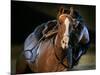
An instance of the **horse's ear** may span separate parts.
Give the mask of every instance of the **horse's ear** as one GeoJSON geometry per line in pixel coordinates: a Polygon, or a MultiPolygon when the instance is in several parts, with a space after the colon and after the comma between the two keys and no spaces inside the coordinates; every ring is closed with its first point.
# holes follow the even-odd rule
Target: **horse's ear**
{"type": "Polygon", "coordinates": [[[73,7],[70,7],[70,14],[72,17],[74,9],[73,7]]]}
{"type": "Polygon", "coordinates": [[[58,19],[60,15],[64,13],[64,7],[61,6],[58,11],[57,18],[58,19]]]}
{"type": "Polygon", "coordinates": [[[59,14],[63,14],[64,12],[64,7],[60,7],[59,10],[59,14]]]}

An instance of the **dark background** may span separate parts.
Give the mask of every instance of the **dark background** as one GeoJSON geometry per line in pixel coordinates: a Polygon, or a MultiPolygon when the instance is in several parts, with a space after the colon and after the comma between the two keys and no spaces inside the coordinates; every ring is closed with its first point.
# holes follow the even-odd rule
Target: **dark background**
{"type": "Polygon", "coordinates": [[[58,13],[58,9],[62,6],[67,7],[65,8],[70,8],[72,6],[77,10],[78,10],[81,15],[84,19],[88,26],[90,33],[90,37],[91,41],[90,48],[88,50],[87,54],[83,55],[80,61],[78,66],[77,66],[72,70],[84,70],[95,69],[96,67],[96,58],[95,53],[96,49],[95,46],[96,48],[95,42],[96,38],[95,40],[96,34],[95,35],[96,31],[96,11],[95,13],[96,9],[96,6],[80,5],[62,4],[52,3],[48,3],[32,2],[16,1],[11,1],[11,67],[12,73],[15,73],[16,61],[16,60],[20,55],[23,50],[23,45],[25,40],[28,36],[28,35],[34,31],[35,27],[41,24],[50,20],[56,19],[57,13],[58,13]]]}
{"type": "Polygon", "coordinates": [[[31,2],[26,2],[22,1],[24,2],[18,1],[11,1],[11,43],[14,44],[20,44],[24,42],[28,35],[32,32],[33,32],[34,28],[39,25],[43,23],[48,21],[49,20],[56,19],[57,13],[60,6],[64,6],[64,7],[68,8],[72,6],[77,10],[79,11],[79,12],[83,17],[85,21],[88,25],[90,31],[92,35],[91,34],[92,38],[91,38],[94,43],[95,41],[95,25],[96,27],[95,20],[95,6],[78,5],[61,4],[49,3],[31,2]]]}

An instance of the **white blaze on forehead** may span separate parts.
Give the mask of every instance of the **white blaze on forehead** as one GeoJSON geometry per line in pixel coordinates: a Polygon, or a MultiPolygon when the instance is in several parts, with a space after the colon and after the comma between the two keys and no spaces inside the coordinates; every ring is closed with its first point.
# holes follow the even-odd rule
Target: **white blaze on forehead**
{"type": "Polygon", "coordinates": [[[69,28],[69,23],[70,23],[68,18],[66,18],[64,22],[66,29],[64,30],[66,30],[64,34],[64,36],[68,36],[69,32],[68,34],[69,28]]]}
{"type": "Polygon", "coordinates": [[[69,23],[70,23],[68,18],[66,16],[66,20],[65,18],[64,24],[66,28],[65,27],[65,32],[63,36],[63,38],[61,42],[62,48],[68,48],[69,36],[68,38],[69,32],[69,23]]]}
{"type": "MultiPolygon", "coordinates": [[[[70,22],[68,18],[67,16],[64,22],[65,28],[66,26],[66,32],[65,30],[64,36],[67,35],[68,35],[69,28],[69,24],[70,22]]],[[[62,14],[64,15],[60,15],[59,18],[60,19],[64,16],[66,16],[66,14],[62,14]]]]}

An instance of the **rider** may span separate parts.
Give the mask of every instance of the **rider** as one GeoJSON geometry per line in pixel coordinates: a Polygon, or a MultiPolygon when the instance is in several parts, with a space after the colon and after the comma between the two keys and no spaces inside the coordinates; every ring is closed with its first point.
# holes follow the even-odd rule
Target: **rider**
{"type": "Polygon", "coordinates": [[[70,63],[69,64],[71,68],[76,64],[77,64],[81,56],[86,53],[86,52],[88,48],[90,43],[90,39],[88,30],[84,21],[81,15],[75,10],[73,10],[73,14],[71,15],[74,21],[73,28],[73,30],[70,37],[73,42],[72,43],[73,51],[72,49],[73,53],[73,56],[74,60],[70,60],[69,59],[69,63],[70,61],[73,63],[70,63]]]}

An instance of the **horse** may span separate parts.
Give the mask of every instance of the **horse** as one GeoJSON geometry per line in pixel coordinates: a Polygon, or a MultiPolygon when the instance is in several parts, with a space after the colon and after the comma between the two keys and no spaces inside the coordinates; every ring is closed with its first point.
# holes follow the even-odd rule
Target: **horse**
{"type": "MultiPolygon", "coordinates": [[[[66,57],[65,59],[66,51],[67,47],[68,49],[69,37],[69,29],[71,22],[72,24],[72,19],[70,15],[68,14],[63,14],[63,11],[61,10],[59,10],[59,18],[58,15],[56,16],[58,17],[57,20],[57,26],[58,26],[56,34],[47,38],[42,41],[40,41],[37,48],[38,54],[36,57],[35,61],[32,63],[31,63],[26,60],[25,64],[27,64],[32,71],[33,72],[39,72],[37,73],[46,72],[57,72],[61,71],[68,70],[69,65],[68,64],[66,57]]],[[[33,42],[36,40],[32,40],[33,42]]]]}

